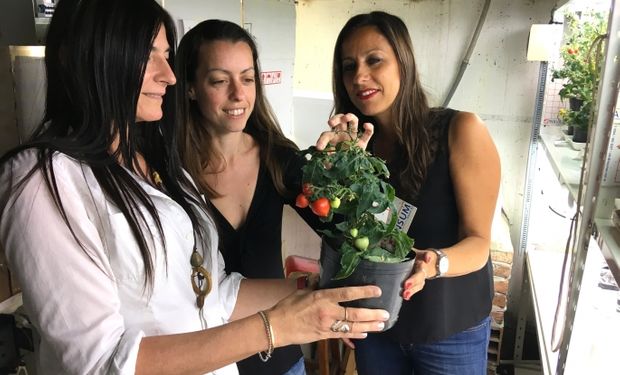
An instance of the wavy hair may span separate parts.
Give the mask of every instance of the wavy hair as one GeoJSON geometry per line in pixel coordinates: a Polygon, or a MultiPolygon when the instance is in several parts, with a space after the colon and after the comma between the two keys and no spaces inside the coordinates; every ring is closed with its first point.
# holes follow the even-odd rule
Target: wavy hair
{"type": "MultiPolygon", "coordinates": [[[[430,140],[428,125],[433,112],[429,107],[427,97],[422,87],[419,77],[410,36],[407,27],[399,17],[380,11],[375,11],[370,13],[356,15],[348,21],[338,35],[333,56],[333,67],[332,86],[334,97],[334,113],[341,113],[351,112],[360,117],[360,122],[373,122],[373,118],[363,115],[354,105],[348,95],[343,80],[342,55],[342,44],[359,29],[363,27],[375,27],[389,42],[395,54],[398,63],[400,76],[400,89],[391,108],[394,129],[397,137],[399,150],[404,156],[399,173],[401,186],[416,195],[424,180],[428,167],[432,160],[434,146],[430,140]]],[[[378,135],[382,129],[376,128],[378,135]]]]}
{"type": "Polygon", "coordinates": [[[207,183],[205,171],[208,165],[218,165],[224,158],[211,147],[212,138],[197,103],[189,98],[189,88],[196,80],[196,72],[200,64],[200,50],[203,45],[216,41],[242,42],[247,44],[252,52],[255,75],[256,98],[254,108],[243,131],[252,136],[260,146],[260,158],[266,165],[274,185],[281,196],[287,193],[284,181],[281,163],[278,159],[277,149],[282,147],[298,150],[297,146],[284,135],[272,110],[265,96],[260,79],[260,67],[256,43],[250,34],[237,24],[228,21],[212,19],[204,21],[192,28],[182,39],[178,47],[176,72],[177,78],[177,92],[178,120],[180,124],[179,143],[180,153],[184,166],[197,183],[210,199],[220,195],[207,183]]]}
{"type": "Polygon", "coordinates": [[[91,168],[106,195],[123,213],[139,246],[145,269],[144,290],[152,290],[154,275],[154,255],[149,247],[147,239],[154,240],[154,235],[145,223],[147,214],[154,219],[165,251],[164,235],[158,213],[150,198],[129,171],[134,171],[146,178],[146,172],[136,169],[139,154],[143,157],[149,167],[160,174],[166,191],[189,215],[198,239],[206,243],[207,234],[193,208],[199,201],[195,197],[197,193],[183,173],[176,146],[174,99],[174,90],[169,89],[163,99],[163,116],[159,121],[136,124],[136,108],[152,44],[161,27],[165,27],[166,36],[170,45],[169,64],[174,62],[175,26],[169,14],[153,0],[63,0],[58,3],[49,27],[46,44],[45,63],[47,75],[46,105],[44,119],[28,142],[4,155],[2,163],[24,149],[37,149],[38,161],[25,179],[37,171],[42,171],[46,183],[65,222],[69,227],[75,240],[83,247],[68,221],[56,181],[52,160],[55,153],[60,152],[72,157],[91,168]],[[141,212],[140,207],[146,208],[146,213],[141,212]]]}

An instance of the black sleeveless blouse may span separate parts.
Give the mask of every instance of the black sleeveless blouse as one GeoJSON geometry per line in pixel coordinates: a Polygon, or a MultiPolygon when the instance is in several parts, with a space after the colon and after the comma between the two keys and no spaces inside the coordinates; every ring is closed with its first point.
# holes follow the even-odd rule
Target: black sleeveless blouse
{"type": "MultiPolygon", "coordinates": [[[[463,276],[428,280],[423,290],[417,293],[408,301],[404,301],[396,325],[385,333],[401,344],[420,343],[427,343],[440,340],[474,326],[490,314],[494,292],[491,257],[481,270],[463,276]]],[[[415,240],[414,246],[419,249],[436,248],[444,248],[456,244],[459,240],[458,230],[459,218],[453,184],[451,179],[449,163],[448,131],[452,119],[457,111],[450,109],[441,109],[436,114],[429,130],[434,134],[438,145],[434,160],[429,167],[425,181],[415,197],[409,192],[403,190],[398,182],[398,166],[394,169],[390,166],[390,182],[395,186],[397,196],[414,204],[418,208],[407,234],[415,240]]]]}
{"type": "MultiPolygon", "coordinates": [[[[281,247],[281,240],[283,209],[283,204],[293,204],[294,198],[281,196],[273,184],[268,169],[265,164],[261,161],[256,185],[253,198],[245,222],[240,227],[235,229],[217,209],[211,204],[212,216],[217,225],[220,238],[220,250],[224,259],[226,273],[237,272],[249,278],[284,278],[281,247]]],[[[277,348],[273,351],[272,358],[267,362],[263,362],[257,354],[237,362],[240,375],[265,375],[282,374],[303,357],[300,345],[291,345],[284,347],[277,348]]],[[[301,186],[301,169],[303,162],[293,149],[278,150],[278,158],[284,167],[285,184],[294,191],[299,191],[301,186]]]]}
{"type": "MultiPolygon", "coordinates": [[[[259,279],[272,278],[284,278],[282,258],[282,229],[283,205],[287,204],[294,208],[306,223],[315,230],[327,227],[308,209],[302,210],[295,206],[295,197],[301,190],[302,168],[306,160],[294,149],[279,147],[275,151],[283,170],[284,183],[289,193],[282,195],[277,191],[273,183],[267,166],[261,160],[255,190],[245,222],[240,227],[235,229],[219,211],[211,203],[212,216],[217,226],[220,239],[220,251],[224,259],[226,273],[238,272],[246,277],[259,279]]],[[[257,354],[237,362],[240,375],[266,375],[283,374],[303,357],[300,345],[291,345],[284,347],[276,348],[268,362],[263,362],[257,354]]]]}

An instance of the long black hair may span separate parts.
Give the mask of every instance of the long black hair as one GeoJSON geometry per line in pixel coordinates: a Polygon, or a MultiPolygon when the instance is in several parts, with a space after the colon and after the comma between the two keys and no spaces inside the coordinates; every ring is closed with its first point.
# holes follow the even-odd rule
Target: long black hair
{"type": "Polygon", "coordinates": [[[179,123],[180,128],[179,145],[184,166],[192,176],[201,189],[210,199],[219,195],[209,186],[204,172],[209,164],[219,165],[215,161],[222,158],[211,146],[212,138],[206,127],[211,125],[206,124],[196,101],[189,98],[188,92],[191,84],[196,83],[196,72],[200,65],[200,50],[203,45],[214,41],[241,42],[246,43],[252,51],[256,92],[256,98],[253,110],[248,120],[244,131],[252,136],[260,146],[260,158],[266,165],[274,185],[281,195],[287,194],[283,176],[282,161],[278,159],[278,148],[298,150],[297,146],[284,135],[274,114],[266,98],[260,79],[260,67],[257,46],[252,36],[237,24],[223,20],[212,19],[201,22],[184,35],[179,45],[176,68],[177,76],[177,92],[179,123]]]}
{"type": "Polygon", "coordinates": [[[137,169],[138,154],[142,155],[148,166],[159,173],[168,194],[183,207],[191,219],[197,238],[206,243],[207,232],[201,225],[193,206],[200,203],[190,181],[184,176],[176,148],[174,90],[169,88],[163,100],[163,116],[159,121],[136,124],[136,108],[152,44],[161,27],[165,28],[166,36],[170,46],[169,64],[174,62],[175,26],[169,14],[154,0],[63,0],[58,3],[49,27],[46,44],[45,63],[47,74],[47,88],[45,117],[30,141],[3,156],[2,163],[24,149],[37,149],[38,161],[26,178],[38,171],[42,171],[47,185],[64,220],[71,230],[75,240],[83,246],[68,222],[56,181],[52,159],[56,152],[64,153],[91,168],[106,195],[123,213],[139,246],[145,269],[145,288],[153,287],[154,255],[148,245],[147,236],[153,239],[153,233],[149,230],[140,207],[144,207],[155,222],[164,245],[164,235],[159,216],[151,200],[132,175],[134,172],[145,177],[147,172],[137,169]]]}

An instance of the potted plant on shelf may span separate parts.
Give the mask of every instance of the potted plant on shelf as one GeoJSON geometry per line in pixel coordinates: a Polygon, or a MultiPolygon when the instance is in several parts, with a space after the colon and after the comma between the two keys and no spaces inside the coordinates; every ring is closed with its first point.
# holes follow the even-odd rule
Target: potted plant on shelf
{"type": "Polygon", "coordinates": [[[302,208],[308,207],[324,221],[333,223],[330,230],[323,230],[320,263],[320,288],[375,284],[382,288],[382,297],[351,302],[347,306],[382,308],[390,311],[390,319],[386,324],[386,330],[396,322],[402,301],[401,292],[402,284],[411,273],[415,257],[412,250],[413,242],[397,225],[399,221],[396,213],[394,188],[383,179],[390,176],[384,161],[371,155],[356,145],[357,134],[349,134],[352,139],[320,151],[313,147],[302,151],[308,160],[303,169],[303,191],[297,196],[296,205],[302,208]]]}
{"type": "Polygon", "coordinates": [[[560,53],[563,63],[561,68],[553,70],[552,79],[565,79],[559,95],[562,100],[569,99],[569,108],[559,112],[560,119],[570,127],[574,127],[573,142],[586,142],[590,119],[590,114],[594,97],[597,91],[597,86],[600,76],[600,62],[602,58],[602,42],[605,37],[606,21],[601,13],[581,14],[580,20],[575,13],[566,13],[565,18],[567,24],[568,36],[567,42],[562,46],[560,53]]]}

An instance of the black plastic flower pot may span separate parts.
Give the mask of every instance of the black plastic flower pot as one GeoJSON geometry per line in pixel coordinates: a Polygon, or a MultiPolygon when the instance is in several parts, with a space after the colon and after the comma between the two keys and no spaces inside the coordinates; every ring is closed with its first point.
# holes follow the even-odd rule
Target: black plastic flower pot
{"type": "Polygon", "coordinates": [[[320,272],[319,289],[351,286],[375,285],[381,288],[383,294],[377,298],[361,299],[342,303],[343,306],[353,307],[376,308],[387,310],[391,318],[386,322],[384,330],[391,328],[397,320],[402,303],[402,289],[404,281],[410,276],[414,263],[414,258],[400,263],[381,263],[362,260],[355,270],[349,277],[337,280],[333,279],[340,269],[340,254],[336,251],[323,239],[321,243],[320,272]]]}
{"type": "Polygon", "coordinates": [[[573,139],[572,137],[573,142],[582,143],[587,142],[588,138],[588,129],[586,128],[577,127],[575,126],[574,130],[573,139]]]}
{"type": "Polygon", "coordinates": [[[582,105],[583,105],[583,100],[576,98],[569,98],[569,108],[573,111],[578,111],[580,110],[582,105]]]}

